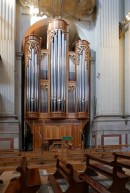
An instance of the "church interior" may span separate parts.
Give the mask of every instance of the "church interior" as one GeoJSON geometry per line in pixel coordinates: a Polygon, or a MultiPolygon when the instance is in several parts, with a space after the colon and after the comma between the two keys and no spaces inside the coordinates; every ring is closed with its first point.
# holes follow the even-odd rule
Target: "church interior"
{"type": "Polygon", "coordinates": [[[130,88],[129,84],[130,80],[129,74],[130,70],[130,0],[18,0],[1,0],[0,3],[0,114],[0,193],[73,193],[130,193],[130,188],[130,88]]]}

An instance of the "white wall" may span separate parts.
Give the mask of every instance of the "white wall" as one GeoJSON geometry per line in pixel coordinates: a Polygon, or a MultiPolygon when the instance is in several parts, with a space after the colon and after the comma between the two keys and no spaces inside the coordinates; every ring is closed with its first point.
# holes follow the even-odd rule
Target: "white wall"
{"type": "Polygon", "coordinates": [[[1,0],[0,3],[0,49],[1,60],[0,63],[0,114],[2,115],[7,114],[11,114],[11,115],[15,114],[15,97],[14,93],[15,87],[14,77],[15,69],[15,0],[9,1],[11,0],[1,0]]]}
{"type": "MultiPolygon", "coordinates": [[[[125,48],[124,46],[125,52],[125,114],[130,116],[130,53],[129,55],[130,51],[130,24],[128,23],[125,27],[125,48]]],[[[125,0],[125,16],[128,12],[129,10],[130,12],[130,0],[125,0]]]]}

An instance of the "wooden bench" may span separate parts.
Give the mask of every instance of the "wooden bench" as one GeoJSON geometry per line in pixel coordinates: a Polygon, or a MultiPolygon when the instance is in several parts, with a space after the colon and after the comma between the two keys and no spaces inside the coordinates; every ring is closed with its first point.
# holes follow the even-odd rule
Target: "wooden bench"
{"type": "Polygon", "coordinates": [[[104,145],[100,147],[104,150],[102,151],[108,151],[106,152],[110,151],[113,152],[118,151],[116,152],[128,151],[128,150],[130,146],[129,144],[120,144],[116,145],[104,145]]]}
{"type": "MultiPolygon", "coordinates": [[[[5,170],[0,170],[0,176],[4,171],[5,170]]],[[[0,184],[3,184],[3,180],[0,179],[0,184]]]]}
{"type": "Polygon", "coordinates": [[[124,173],[119,171],[118,167],[115,165],[116,163],[112,161],[107,161],[101,158],[97,158],[97,157],[91,155],[87,155],[87,158],[86,163],[87,167],[84,173],[85,175],[92,176],[100,174],[109,177],[107,178],[112,180],[112,184],[110,186],[107,190],[114,193],[127,193],[129,192],[127,188],[125,187],[129,179],[129,176],[124,174],[124,173]]]}
{"type": "Polygon", "coordinates": [[[0,149],[0,157],[4,157],[7,156],[7,157],[15,155],[13,156],[20,156],[21,155],[21,151],[18,149],[0,149]]]}
{"type": "Polygon", "coordinates": [[[20,163],[20,161],[22,157],[20,156],[8,156],[10,157],[6,156],[7,157],[2,156],[4,157],[0,157],[0,165],[1,167],[12,166],[16,166],[17,167],[20,163]]]}
{"type": "Polygon", "coordinates": [[[86,184],[88,187],[88,192],[85,193],[89,193],[89,186],[91,186],[93,190],[94,190],[99,193],[113,193],[111,191],[107,190],[107,188],[91,177],[92,176],[86,175],[85,173],[81,175],[80,174],[80,178],[83,180],[85,180],[83,181],[87,183],[86,184]]]}
{"type": "Polygon", "coordinates": [[[77,171],[73,169],[73,166],[65,161],[61,158],[57,158],[56,171],[54,174],[48,176],[48,179],[52,186],[54,193],[63,193],[63,192],[57,180],[58,179],[65,179],[69,186],[68,187],[66,191],[64,192],[67,193],[86,193],[88,191],[87,188],[86,183],[82,180],[79,178],[79,175],[77,171]]]}
{"type": "MultiPolygon", "coordinates": [[[[16,189],[16,193],[20,188],[20,193],[36,193],[40,187],[41,183],[40,175],[39,172],[38,168],[28,168],[27,165],[27,161],[25,157],[24,156],[21,160],[21,165],[18,167],[17,167],[16,171],[20,173],[20,177],[15,178],[11,179],[6,191],[7,191],[6,193],[8,193],[9,186],[10,187],[12,187],[12,189],[16,189]],[[17,187],[14,187],[15,186],[17,187]]],[[[14,193],[13,191],[12,193],[14,193]]]]}
{"type": "Polygon", "coordinates": [[[20,163],[21,155],[21,151],[20,153],[19,149],[0,149],[0,166],[4,168],[4,170],[8,169],[6,168],[11,166],[13,167],[16,166],[15,169],[20,163]]]}
{"type": "Polygon", "coordinates": [[[18,180],[14,180],[10,181],[4,193],[21,193],[21,186],[18,180]]]}
{"type": "Polygon", "coordinates": [[[122,167],[120,168],[125,168],[130,169],[130,152],[124,152],[126,153],[121,152],[123,153],[113,153],[114,157],[114,162],[116,165],[122,167]]]}

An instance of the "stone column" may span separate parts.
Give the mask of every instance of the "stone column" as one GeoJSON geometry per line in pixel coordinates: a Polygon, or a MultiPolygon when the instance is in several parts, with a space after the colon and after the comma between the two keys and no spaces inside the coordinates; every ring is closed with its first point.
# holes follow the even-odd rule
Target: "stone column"
{"type": "Polygon", "coordinates": [[[1,55],[0,62],[0,148],[18,148],[19,146],[19,124],[15,114],[15,61],[15,11],[16,1],[14,0],[1,0],[0,3],[0,57],[1,55]]]}

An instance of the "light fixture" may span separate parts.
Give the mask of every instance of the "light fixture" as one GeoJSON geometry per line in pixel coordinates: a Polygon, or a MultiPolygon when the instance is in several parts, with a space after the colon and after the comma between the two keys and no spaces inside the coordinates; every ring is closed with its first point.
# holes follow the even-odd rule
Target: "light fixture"
{"type": "Polygon", "coordinates": [[[38,15],[39,13],[39,8],[34,6],[35,5],[31,5],[30,8],[30,14],[33,15],[38,15]]]}
{"type": "Polygon", "coordinates": [[[20,0],[21,5],[24,7],[28,7],[30,9],[30,13],[31,15],[35,15],[35,16],[39,14],[39,1],[37,0],[20,0]]]}
{"type": "Polygon", "coordinates": [[[125,17],[122,21],[122,22],[119,23],[119,38],[124,37],[125,32],[127,31],[127,26],[126,28],[127,25],[130,21],[130,10],[125,17]]]}
{"type": "Polygon", "coordinates": [[[69,17],[80,20],[80,19],[84,19],[85,17],[89,17],[93,12],[96,5],[96,0],[58,0],[46,0],[48,1],[42,0],[19,0],[22,6],[30,8],[30,10],[31,14],[39,16],[47,15],[49,17],[58,17],[65,18],[69,17]]]}
{"type": "Polygon", "coordinates": [[[121,23],[123,24],[121,25],[126,25],[130,20],[130,11],[129,11],[121,23]]]}

